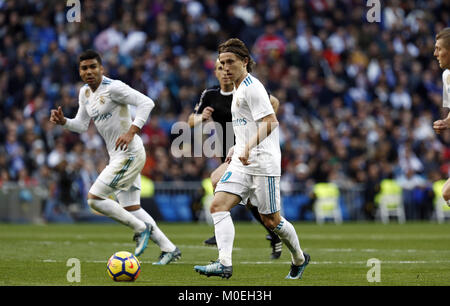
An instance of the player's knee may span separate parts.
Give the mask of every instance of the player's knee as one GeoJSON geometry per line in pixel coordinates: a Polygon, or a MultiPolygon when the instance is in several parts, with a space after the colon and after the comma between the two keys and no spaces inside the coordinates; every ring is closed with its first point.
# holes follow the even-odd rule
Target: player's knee
{"type": "Polygon", "coordinates": [[[127,206],[122,207],[126,210],[131,212],[132,211],[136,211],[140,209],[142,207],[139,205],[131,205],[127,206]]]}
{"type": "Polygon", "coordinates": [[[280,222],[281,221],[279,215],[275,214],[270,214],[272,215],[261,215],[261,219],[266,227],[272,230],[276,228],[280,222]]]}
{"type": "Polygon", "coordinates": [[[268,229],[272,229],[277,225],[274,225],[274,223],[272,219],[264,215],[261,215],[261,219],[265,227],[270,228],[268,229]]]}
{"type": "Polygon", "coordinates": [[[89,197],[87,201],[88,205],[92,208],[95,209],[96,204],[97,200],[95,199],[89,199],[89,197]]]}
{"type": "Polygon", "coordinates": [[[89,192],[87,197],[89,201],[91,198],[91,200],[94,199],[98,199],[96,200],[102,199],[102,198],[95,195],[89,192]]]}
{"type": "Polygon", "coordinates": [[[211,214],[217,212],[230,211],[233,207],[239,203],[240,199],[240,197],[236,195],[226,192],[219,192],[215,194],[211,204],[210,209],[211,214]]]}
{"type": "Polygon", "coordinates": [[[215,198],[212,202],[210,208],[210,213],[212,214],[218,212],[226,211],[228,210],[226,205],[221,201],[220,201],[215,198]]]}
{"type": "Polygon", "coordinates": [[[263,219],[263,222],[266,227],[272,230],[277,226],[273,220],[269,219],[263,219]]]}
{"type": "Polygon", "coordinates": [[[88,198],[87,202],[90,207],[94,209],[95,209],[96,205],[99,200],[101,200],[103,199],[90,193],[88,193],[88,198]]]}
{"type": "Polygon", "coordinates": [[[223,207],[218,202],[214,202],[214,200],[211,204],[210,209],[210,213],[212,214],[217,212],[224,211],[223,207]]]}

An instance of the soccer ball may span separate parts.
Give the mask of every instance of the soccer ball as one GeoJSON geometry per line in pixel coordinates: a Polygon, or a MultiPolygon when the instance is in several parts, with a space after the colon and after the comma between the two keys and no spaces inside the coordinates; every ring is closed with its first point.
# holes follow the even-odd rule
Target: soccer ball
{"type": "Polygon", "coordinates": [[[141,269],[139,260],[131,253],[126,251],[117,252],[110,257],[107,264],[107,272],[110,277],[115,281],[132,281],[136,280],[140,273],[141,269]]]}

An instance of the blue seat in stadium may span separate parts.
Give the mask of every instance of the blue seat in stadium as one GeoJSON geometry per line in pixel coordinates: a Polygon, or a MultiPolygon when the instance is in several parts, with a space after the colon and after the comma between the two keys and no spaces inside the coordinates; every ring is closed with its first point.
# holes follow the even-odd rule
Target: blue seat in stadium
{"type": "Polygon", "coordinates": [[[165,221],[173,222],[178,221],[192,221],[191,200],[190,196],[185,194],[171,195],[161,194],[157,194],[154,198],[164,220],[165,221]]]}
{"type": "Polygon", "coordinates": [[[172,203],[172,199],[170,195],[162,194],[155,194],[154,199],[162,216],[164,220],[165,221],[169,221],[171,222],[178,221],[177,214],[172,203]]]}
{"type": "Polygon", "coordinates": [[[282,196],[283,213],[286,219],[291,220],[299,220],[300,218],[300,210],[302,206],[307,204],[309,200],[308,196],[301,194],[297,194],[299,195],[282,196]]]}
{"type": "Polygon", "coordinates": [[[350,204],[348,202],[347,204],[345,200],[341,195],[339,198],[339,204],[341,211],[342,219],[345,220],[350,220],[350,214],[348,208],[350,204]]]}
{"type": "Polygon", "coordinates": [[[180,194],[172,196],[172,205],[176,212],[178,221],[192,221],[191,199],[190,195],[184,194],[180,194]]]}
{"type": "Polygon", "coordinates": [[[284,217],[288,219],[289,220],[297,220],[298,218],[299,213],[298,207],[293,199],[293,196],[282,196],[282,200],[281,200],[283,211],[284,217]]]}

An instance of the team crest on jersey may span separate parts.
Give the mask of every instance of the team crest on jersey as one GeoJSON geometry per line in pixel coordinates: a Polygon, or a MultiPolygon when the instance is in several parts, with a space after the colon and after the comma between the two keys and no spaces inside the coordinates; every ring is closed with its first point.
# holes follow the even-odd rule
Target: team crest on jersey
{"type": "Polygon", "coordinates": [[[105,98],[102,96],[100,96],[99,101],[102,105],[103,104],[105,103],[105,98]]]}
{"type": "Polygon", "coordinates": [[[90,90],[88,87],[85,91],[85,95],[87,99],[90,95],[90,90]]]}
{"type": "Polygon", "coordinates": [[[450,74],[448,75],[447,76],[446,81],[448,86],[449,84],[450,86],[450,74]]]}

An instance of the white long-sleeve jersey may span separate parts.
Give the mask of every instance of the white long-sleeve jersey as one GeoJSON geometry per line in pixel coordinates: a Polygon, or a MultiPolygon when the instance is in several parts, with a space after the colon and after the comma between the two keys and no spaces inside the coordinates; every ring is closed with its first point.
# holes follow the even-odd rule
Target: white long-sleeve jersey
{"type": "Polygon", "coordinates": [[[133,154],[144,148],[140,136],[136,135],[129,145],[127,151],[115,150],[115,144],[119,136],[127,132],[132,124],[140,128],[144,125],[148,118],[151,111],[155,105],[153,100],[119,80],[113,80],[103,76],[102,81],[98,88],[93,92],[87,84],[80,88],[79,97],[79,108],[75,118],[71,119],[68,118],[64,127],[75,132],[82,133],[87,130],[91,119],[93,120],[98,131],[105,141],[110,158],[112,159],[120,154],[133,154]],[[133,105],[137,107],[134,121],[132,121],[128,105],[133,105]]]}

